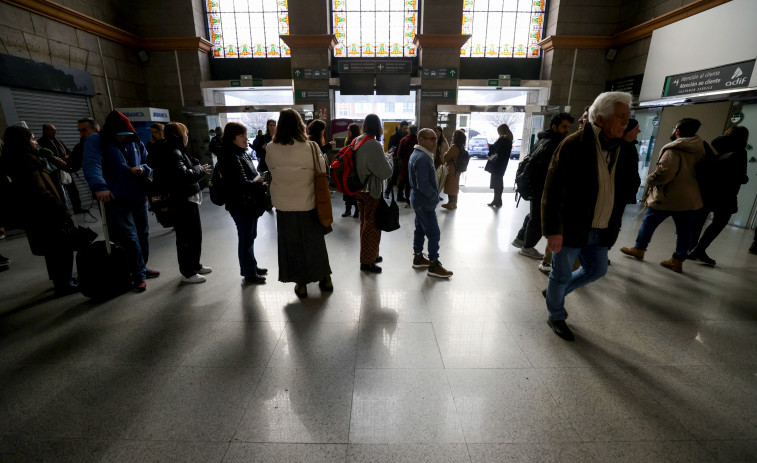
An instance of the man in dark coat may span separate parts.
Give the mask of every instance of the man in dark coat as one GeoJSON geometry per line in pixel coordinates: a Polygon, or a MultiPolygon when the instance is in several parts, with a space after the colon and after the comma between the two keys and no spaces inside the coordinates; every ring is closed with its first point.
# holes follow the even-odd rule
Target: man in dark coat
{"type": "MultiPolygon", "coordinates": [[[[397,155],[400,142],[407,134],[409,125],[407,121],[402,121],[399,126],[395,130],[395,132],[389,139],[387,151],[392,154],[393,168],[393,172],[392,176],[387,183],[387,188],[384,196],[388,198],[393,188],[397,183],[399,174],[400,166],[397,155]]],[[[397,193],[401,195],[401,192],[397,193]]]]}
{"type": "Polygon", "coordinates": [[[410,203],[410,185],[408,177],[408,170],[409,160],[418,142],[417,132],[419,127],[413,125],[408,128],[408,134],[399,143],[399,147],[397,151],[396,156],[400,164],[398,180],[398,201],[406,201],[409,206],[410,203]]]}
{"type": "MultiPolygon", "coordinates": [[[[65,145],[61,141],[57,139],[57,128],[52,124],[43,124],[43,136],[37,141],[41,150],[41,154],[52,153],[45,158],[51,163],[51,167],[59,169],[72,175],[78,175],[77,172],[81,167],[81,163],[76,164],[72,163],[70,158],[71,153],[65,145]]],[[[57,182],[56,182],[62,197],[64,188],[73,207],[75,213],[87,212],[82,210],[80,196],[75,181],[62,185],[56,171],[55,173],[57,182]]]]}
{"type": "Polygon", "coordinates": [[[590,108],[589,119],[583,129],[567,137],[559,146],[552,159],[547,175],[542,198],[542,230],[547,239],[549,249],[553,252],[552,267],[547,288],[544,293],[549,314],[547,323],[556,334],[565,340],[572,341],[574,336],[565,321],[568,315],[564,307],[565,295],[604,276],[607,270],[607,250],[612,245],[620,227],[619,215],[613,214],[621,205],[615,199],[615,194],[621,179],[616,173],[620,149],[620,142],[628,123],[630,112],[631,94],[619,92],[606,92],[599,95],[590,108]],[[571,271],[576,258],[580,258],[581,266],[577,271],[571,271]]]}
{"type": "MultiPolygon", "coordinates": [[[[77,130],[81,137],[79,142],[74,146],[67,164],[77,171],[82,168],[83,158],[84,144],[87,137],[92,134],[100,131],[100,127],[93,118],[87,117],[77,120],[77,130]]],[[[83,209],[77,212],[87,212],[87,210],[83,209]]]]}

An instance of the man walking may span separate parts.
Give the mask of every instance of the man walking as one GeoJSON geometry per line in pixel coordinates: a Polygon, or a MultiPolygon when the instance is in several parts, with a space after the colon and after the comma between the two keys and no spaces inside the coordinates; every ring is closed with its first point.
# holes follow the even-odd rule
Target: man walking
{"type": "MultiPolygon", "coordinates": [[[[519,254],[535,259],[543,259],[544,257],[535,247],[541,238],[541,200],[548,169],[553,155],[559,144],[568,134],[574,119],[570,114],[562,112],[556,115],[550,120],[550,128],[538,134],[538,141],[529,157],[528,164],[523,172],[528,178],[528,182],[533,190],[530,201],[530,212],[527,216],[512,245],[521,249],[519,254]]],[[[551,266],[551,262],[543,263],[551,266]]]]}
{"type": "Polygon", "coordinates": [[[676,249],[671,259],[660,262],[662,266],[678,273],[682,273],[682,266],[687,257],[692,237],[692,232],[697,211],[703,207],[702,199],[695,169],[705,156],[704,142],[696,134],[701,125],[697,119],[685,118],[677,123],[670,137],[673,141],[662,148],[655,171],[647,177],[646,203],[648,208],[637,236],[635,246],[631,248],[624,247],[620,249],[622,253],[642,260],[648,245],[657,227],[666,219],[672,216],[675,223],[677,236],[676,249]]]}
{"type": "Polygon", "coordinates": [[[439,248],[440,232],[436,215],[436,207],[439,201],[439,195],[434,166],[434,153],[437,138],[435,133],[432,129],[424,128],[418,132],[418,142],[409,159],[409,182],[411,187],[410,202],[415,212],[415,226],[413,246],[414,253],[413,268],[428,268],[428,275],[441,278],[449,278],[454,273],[445,269],[439,261],[439,248]],[[422,252],[425,238],[428,238],[428,260],[424,257],[422,252]]]}
{"type": "Polygon", "coordinates": [[[615,200],[615,192],[622,180],[616,173],[621,138],[628,123],[630,112],[631,94],[619,92],[604,92],[596,98],[589,111],[589,119],[582,130],[568,136],[555,152],[548,171],[542,199],[542,230],[547,239],[548,248],[553,252],[552,267],[547,288],[543,293],[549,314],[547,322],[556,335],[571,342],[575,337],[566,323],[567,314],[564,304],[567,294],[600,278],[606,274],[608,261],[607,252],[617,235],[622,215],[615,209],[626,206],[615,200]],[[581,261],[581,267],[572,272],[573,264],[577,257],[581,261]]]}

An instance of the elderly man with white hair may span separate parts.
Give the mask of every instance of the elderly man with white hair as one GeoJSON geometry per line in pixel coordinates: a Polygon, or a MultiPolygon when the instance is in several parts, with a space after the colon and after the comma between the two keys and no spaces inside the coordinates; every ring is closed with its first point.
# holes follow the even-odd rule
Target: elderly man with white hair
{"type": "Polygon", "coordinates": [[[622,178],[629,173],[617,171],[620,143],[629,119],[631,94],[619,92],[604,92],[596,98],[589,111],[589,119],[581,130],[567,137],[557,149],[551,161],[542,198],[542,232],[548,241],[547,246],[553,252],[552,267],[547,288],[544,293],[549,314],[547,323],[556,334],[565,340],[572,341],[574,336],[565,321],[568,315],[564,307],[565,295],[604,276],[607,272],[608,250],[617,238],[625,205],[620,194],[615,193],[623,186],[622,178]],[[577,257],[582,267],[572,272],[573,263],[577,257]]]}

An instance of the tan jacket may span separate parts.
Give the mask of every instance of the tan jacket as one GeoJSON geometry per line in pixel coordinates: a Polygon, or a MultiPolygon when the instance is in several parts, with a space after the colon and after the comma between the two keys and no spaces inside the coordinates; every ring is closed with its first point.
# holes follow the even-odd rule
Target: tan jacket
{"type": "MultiPolygon", "coordinates": [[[[315,202],[314,183],[315,171],[312,148],[307,142],[294,142],[294,145],[284,145],[273,143],[268,143],[266,159],[271,175],[271,182],[270,189],[273,206],[282,211],[309,211],[316,208],[315,202]]],[[[325,172],[325,163],[318,148],[316,158],[320,166],[318,171],[325,172]]]]}
{"type": "Polygon", "coordinates": [[[703,203],[696,175],[696,166],[703,159],[705,154],[703,141],[697,136],[685,138],[680,138],[664,146],[662,150],[654,172],[647,177],[646,205],[654,209],[672,211],[684,211],[697,210],[703,208],[703,203]]]}
{"type": "Polygon", "coordinates": [[[456,167],[460,152],[459,148],[455,145],[451,145],[443,156],[443,162],[447,164],[449,170],[444,187],[444,192],[449,195],[459,195],[459,189],[460,173],[456,171],[456,167]]]}

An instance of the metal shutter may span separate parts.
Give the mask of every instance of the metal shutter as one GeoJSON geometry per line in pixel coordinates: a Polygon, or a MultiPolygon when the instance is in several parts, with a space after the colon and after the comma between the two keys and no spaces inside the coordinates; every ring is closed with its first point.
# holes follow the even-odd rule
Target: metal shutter
{"type": "MultiPolygon", "coordinates": [[[[12,88],[11,92],[18,120],[24,121],[37,138],[42,136],[42,126],[47,123],[53,124],[57,130],[57,137],[70,151],[81,139],[77,129],[77,121],[82,118],[92,116],[89,98],[85,96],[61,93],[12,88]]],[[[82,204],[85,209],[94,205],[91,192],[81,172],[73,176],[79,192],[82,204]]]]}

